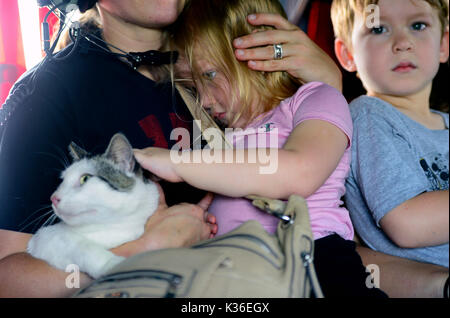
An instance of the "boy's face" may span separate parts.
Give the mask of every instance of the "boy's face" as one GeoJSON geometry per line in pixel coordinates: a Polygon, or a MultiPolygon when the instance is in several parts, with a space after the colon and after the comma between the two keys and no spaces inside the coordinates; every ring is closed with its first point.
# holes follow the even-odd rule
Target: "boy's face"
{"type": "Polygon", "coordinates": [[[378,4],[380,11],[380,25],[369,29],[366,25],[366,19],[363,14],[356,14],[352,38],[352,47],[350,51],[354,65],[369,95],[378,94],[384,94],[398,96],[405,96],[417,93],[430,86],[434,77],[438,71],[440,62],[445,62],[448,57],[448,31],[441,42],[441,25],[436,11],[424,0],[380,0],[378,4]]]}

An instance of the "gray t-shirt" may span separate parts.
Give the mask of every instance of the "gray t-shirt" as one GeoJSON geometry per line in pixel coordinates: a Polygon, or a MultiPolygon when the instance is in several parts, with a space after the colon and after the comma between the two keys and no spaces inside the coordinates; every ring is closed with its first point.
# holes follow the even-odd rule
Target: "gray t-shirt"
{"type": "Polygon", "coordinates": [[[435,111],[442,116],[445,122],[446,130],[431,130],[408,117],[383,100],[367,96],[360,96],[349,105],[354,125],[351,170],[347,180],[345,201],[355,228],[357,232],[366,244],[373,249],[388,254],[449,267],[449,244],[419,248],[400,248],[387,237],[381,229],[379,223],[383,216],[402,203],[424,192],[447,190],[449,183],[449,114],[435,111]]]}

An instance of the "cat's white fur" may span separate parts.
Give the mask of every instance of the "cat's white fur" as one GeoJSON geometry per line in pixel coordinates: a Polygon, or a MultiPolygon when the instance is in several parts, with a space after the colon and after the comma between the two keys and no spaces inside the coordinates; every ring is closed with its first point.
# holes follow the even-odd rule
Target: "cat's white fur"
{"type": "Polygon", "coordinates": [[[28,245],[28,252],[33,256],[46,261],[57,268],[65,270],[69,264],[76,264],[84,272],[95,278],[97,278],[125,259],[112,253],[109,249],[138,238],[143,234],[146,221],[154,212],[158,206],[159,194],[156,186],[153,182],[145,183],[140,179],[136,177],[136,183],[130,192],[121,192],[113,190],[109,185],[97,178],[90,178],[85,184],[80,185],[80,177],[86,173],[95,174],[95,169],[89,159],[83,159],[74,163],[64,171],[62,175],[63,181],[54,194],[61,199],[56,208],[53,204],[54,211],[63,222],[42,228],[33,236],[28,245]]]}

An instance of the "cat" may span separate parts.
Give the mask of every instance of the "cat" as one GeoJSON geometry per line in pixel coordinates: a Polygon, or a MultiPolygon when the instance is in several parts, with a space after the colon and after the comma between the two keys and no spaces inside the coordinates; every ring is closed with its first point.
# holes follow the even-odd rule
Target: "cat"
{"type": "Polygon", "coordinates": [[[77,265],[81,271],[96,279],[125,259],[112,253],[109,249],[138,238],[144,233],[144,229],[147,219],[157,210],[159,199],[159,192],[155,183],[144,177],[144,172],[134,158],[132,147],[125,136],[119,133],[113,136],[104,154],[93,156],[72,142],[68,148],[74,162],[61,173],[62,182],[51,197],[53,211],[61,219],[60,223],[44,227],[38,230],[28,243],[27,250],[33,257],[40,259],[59,269],[64,270],[71,264],[77,265]]]}

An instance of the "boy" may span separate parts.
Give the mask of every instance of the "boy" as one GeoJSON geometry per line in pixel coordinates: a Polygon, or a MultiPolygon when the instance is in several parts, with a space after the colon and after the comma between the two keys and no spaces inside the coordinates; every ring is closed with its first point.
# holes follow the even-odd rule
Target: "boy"
{"type": "Polygon", "coordinates": [[[449,268],[449,203],[448,180],[449,140],[449,115],[430,109],[429,100],[433,80],[439,68],[439,64],[447,61],[449,55],[448,4],[447,0],[334,0],[332,8],[332,18],[336,36],[335,49],[338,60],[347,71],[356,71],[368,94],[355,100],[350,105],[354,127],[351,171],[346,186],[346,203],[356,230],[369,247],[385,253],[443,266],[449,268]]]}

